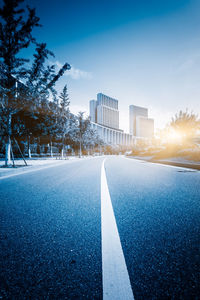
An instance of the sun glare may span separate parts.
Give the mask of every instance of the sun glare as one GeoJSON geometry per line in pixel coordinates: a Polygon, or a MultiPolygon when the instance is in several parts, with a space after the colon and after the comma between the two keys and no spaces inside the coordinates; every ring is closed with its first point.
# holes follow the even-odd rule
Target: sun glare
{"type": "Polygon", "coordinates": [[[182,139],[183,137],[181,133],[173,129],[170,129],[169,131],[165,133],[163,138],[169,143],[178,143],[182,142],[182,139]]]}

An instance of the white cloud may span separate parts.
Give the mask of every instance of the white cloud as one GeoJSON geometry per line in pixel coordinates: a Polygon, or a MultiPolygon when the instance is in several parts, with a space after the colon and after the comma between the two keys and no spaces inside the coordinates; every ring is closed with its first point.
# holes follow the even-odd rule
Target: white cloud
{"type": "Polygon", "coordinates": [[[178,65],[177,70],[178,72],[187,71],[187,70],[192,68],[192,67],[197,65],[198,63],[199,65],[200,59],[200,54],[198,53],[199,54],[194,54],[189,57],[183,61],[183,62],[178,65]]]}
{"type": "Polygon", "coordinates": [[[178,72],[181,72],[186,70],[190,68],[194,65],[195,62],[194,59],[189,59],[185,61],[181,64],[180,65],[178,68],[178,72]]]}
{"type": "Polygon", "coordinates": [[[89,72],[83,71],[79,69],[77,69],[72,66],[68,73],[65,74],[69,76],[73,79],[82,79],[80,78],[87,79],[92,79],[92,74],[89,72]]]}
{"type": "MultiPolygon", "coordinates": [[[[71,69],[68,71],[66,71],[64,75],[66,76],[70,76],[71,78],[76,80],[81,79],[92,79],[92,73],[90,72],[84,71],[74,67],[75,66],[71,65],[71,69]]],[[[56,61],[55,64],[58,68],[59,70],[63,65],[58,61],[56,61]]]]}

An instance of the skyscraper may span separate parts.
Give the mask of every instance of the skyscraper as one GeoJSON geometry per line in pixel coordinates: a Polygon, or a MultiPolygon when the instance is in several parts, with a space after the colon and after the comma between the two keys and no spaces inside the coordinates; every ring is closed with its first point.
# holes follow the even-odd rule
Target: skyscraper
{"type": "Polygon", "coordinates": [[[97,101],[95,100],[91,100],[90,103],[90,115],[91,121],[96,123],[97,119],[97,101]]]}
{"type": "Polygon", "coordinates": [[[144,138],[152,138],[154,134],[154,120],[149,118],[148,117],[148,109],[146,108],[133,105],[130,105],[129,108],[129,126],[130,134],[131,134],[137,137],[144,138]]]}
{"type": "Polygon", "coordinates": [[[97,100],[90,100],[90,111],[91,125],[93,130],[95,130],[104,143],[114,146],[121,145],[127,146],[133,144],[133,139],[132,135],[123,132],[123,130],[119,129],[119,117],[118,104],[118,100],[105,95],[100,92],[97,96],[97,100]]]}
{"type": "Polygon", "coordinates": [[[136,137],[148,138],[152,138],[154,134],[154,120],[150,118],[148,118],[141,116],[137,116],[136,119],[136,137]]]}
{"type": "Polygon", "coordinates": [[[101,93],[100,93],[98,94],[97,95],[97,100],[91,100],[90,103],[90,113],[91,121],[101,125],[109,127],[115,129],[119,129],[119,117],[118,104],[118,100],[115,99],[105,95],[101,93]]]}
{"type": "Polygon", "coordinates": [[[142,116],[148,118],[148,109],[146,108],[141,107],[133,105],[130,105],[129,108],[129,130],[130,134],[131,134],[135,136],[136,136],[136,119],[138,116],[142,116]]]}

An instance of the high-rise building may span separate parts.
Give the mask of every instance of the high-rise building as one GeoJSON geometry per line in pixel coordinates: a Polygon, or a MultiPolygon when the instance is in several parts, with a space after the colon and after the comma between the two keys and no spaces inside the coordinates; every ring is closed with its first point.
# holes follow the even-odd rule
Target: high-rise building
{"type": "Polygon", "coordinates": [[[142,116],[148,118],[148,109],[146,108],[141,107],[133,105],[130,105],[129,108],[129,130],[130,134],[131,134],[135,136],[136,136],[136,119],[138,116],[142,116]]]}
{"type": "Polygon", "coordinates": [[[154,134],[154,120],[149,118],[148,117],[148,109],[146,108],[133,105],[130,105],[129,108],[129,126],[130,134],[131,134],[137,137],[146,138],[152,138],[154,134]]]}
{"type": "Polygon", "coordinates": [[[97,120],[97,101],[95,100],[91,100],[90,103],[90,117],[92,122],[96,122],[97,120]]]}
{"type": "Polygon", "coordinates": [[[97,100],[90,100],[90,111],[91,125],[93,129],[97,132],[99,136],[106,144],[115,145],[132,145],[138,140],[146,138],[150,140],[154,134],[154,120],[149,118],[148,117],[148,109],[146,108],[133,105],[129,106],[130,133],[125,133],[119,129],[119,121],[118,100],[112,98],[101,93],[97,94],[97,100]]]}
{"type": "Polygon", "coordinates": [[[137,116],[136,119],[136,137],[148,138],[152,138],[154,134],[154,119],[148,118],[141,116],[137,116]]]}
{"type": "Polygon", "coordinates": [[[101,93],[97,94],[97,100],[91,100],[90,103],[90,113],[91,121],[101,125],[109,127],[115,129],[119,129],[119,117],[118,104],[118,100],[112,98],[101,93]]]}
{"type": "Polygon", "coordinates": [[[133,139],[132,135],[123,132],[123,130],[119,129],[119,117],[118,104],[118,100],[105,95],[100,92],[97,96],[97,100],[90,100],[90,112],[91,124],[92,128],[97,132],[99,136],[106,144],[115,145],[125,145],[129,146],[133,144],[133,139]]]}

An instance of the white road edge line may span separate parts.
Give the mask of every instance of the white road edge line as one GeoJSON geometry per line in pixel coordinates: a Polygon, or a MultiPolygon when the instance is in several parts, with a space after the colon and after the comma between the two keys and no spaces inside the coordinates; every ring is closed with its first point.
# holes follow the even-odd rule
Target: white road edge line
{"type": "Polygon", "coordinates": [[[153,162],[148,161],[134,158],[132,159],[125,157],[122,158],[132,161],[137,160],[135,161],[142,162],[147,162],[145,163],[161,166],[171,168],[179,169],[184,170],[189,170],[187,169],[192,170],[198,171],[199,170],[185,167],[177,166],[166,164],[164,164],[156,162],[155,163],[153,162]]]}
{"type": "Polygon", "coordinates": [[[110,197],[106,176],[104,164],[106,159],[104,159],[101,170],[101,224],[102,246],[102,263],[103,285],[103,300],[115,300],[113,299],[122,300],[133,300],[134,298],[131,286],[127,268],[122,248],[118,231],[110,197]]]}

